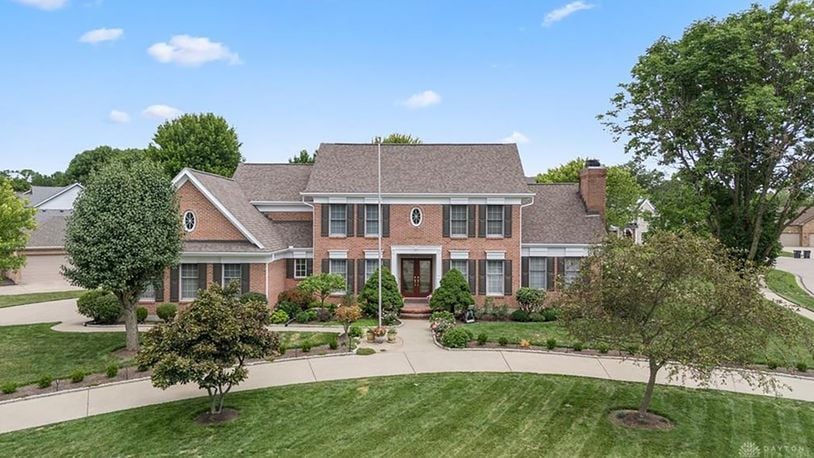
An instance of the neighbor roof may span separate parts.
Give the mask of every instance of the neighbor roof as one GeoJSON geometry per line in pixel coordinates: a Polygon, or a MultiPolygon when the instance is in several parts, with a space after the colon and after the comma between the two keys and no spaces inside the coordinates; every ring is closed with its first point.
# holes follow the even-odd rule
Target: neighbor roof
{"type": "MultiPolygon", "coordinates": [[[[524,194],[529,192],[516,144],[382,144],[382,193],[445,194],[524,194]]],[[[305,194],[334,193],[375,193],[377,189],[377,144],[348,144],[328,143],[319,145],[318,154],[305,190],[305,194]]]]}
{"type": "Polygon", "coordinates": [[[68,217],[73,213],[69,211],[51,210],[39,210],[35,216],[37,226],[31,234],[26,247],[31,248],[58,247],[64,247],[65,231],[68,217]]]}
{"type": "Polygon", "coordinates": [[[312,168],[311,164],[266,164],[240,163],[232,178],[239,184],[247,198],[251,201],[276,202],[302,201],[300,193],[305,190],[312,168]]]}
{"type": "Polygon", "coordinates": [[[802,225],[813,219],[814,219],[814,206],[808,208],[798,217],[789,224],[791,225],[802,225]]]}
{"type": "Polygon", "coordinates": [[[595,215],[589,215],[579,193],[579,185],[575,183],[565,183],[561,184],[538,184],[528,185],[530,191],[535,193],[534,202],[531,206],[524,208],[522,216],[522,243],[593,244],[599,242],[605,234],[604,224],[601,218],[595,215]]]}
{"type": "Polygon", "coordinates": [[[28,199],[30,207],[36,207],[67,190],[79,185],[77,182],[63,187],[39,186],[31,186],[29,190],[19,194],[19,196],[25,199],[28,199]]]}

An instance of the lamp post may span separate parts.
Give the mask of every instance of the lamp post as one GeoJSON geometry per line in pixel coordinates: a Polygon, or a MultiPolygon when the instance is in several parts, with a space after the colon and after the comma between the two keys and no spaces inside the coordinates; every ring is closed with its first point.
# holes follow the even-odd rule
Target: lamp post
{"type": "Polygon", "coordinates": [[[377,178],[377,192],[378,214],[377,218],[378,224],[378,256],[377,254],[378,262],[378,326],[382,327],[382,210],[381,187],[381,140],[380,138],[377,147],[377,161],[378,167],[377,178]]]}

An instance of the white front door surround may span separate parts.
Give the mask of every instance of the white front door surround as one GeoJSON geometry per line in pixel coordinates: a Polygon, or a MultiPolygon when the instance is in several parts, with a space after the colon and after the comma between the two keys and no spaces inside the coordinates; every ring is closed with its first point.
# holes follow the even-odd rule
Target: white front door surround
{"type": "Polygon", "coordinates": [[[434,285],[433,290],[439,287],[442,274],[441,270],[442,260],[442,246],[401,245],[393,245],[391,248],[391,264],[390,269],[393,274],[400,289],[401,289],[401,265],[399,261],[401,255],[429,255],[435,258],[433,267],[434,281],[434,285]]]}

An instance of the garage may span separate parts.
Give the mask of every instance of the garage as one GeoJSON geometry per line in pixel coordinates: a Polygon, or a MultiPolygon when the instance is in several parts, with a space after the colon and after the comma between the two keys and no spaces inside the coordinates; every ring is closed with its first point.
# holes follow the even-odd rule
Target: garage
{"type": "Polygon", "coordinates": [[[20,278],[20,284],[27,285],[52,285],[65,284],[66,290],[70,285],[65,281],[60,272],[60,266],[66,263],[65,255],[57,254],[33,255],[29,253],[26,258],[26,265],[22,268],[20,278]]]}
{"type": "Polygon", "coordinates": [[[800,233],[781,233],[780,242],[783,247],[800,247],[800,233]]]}

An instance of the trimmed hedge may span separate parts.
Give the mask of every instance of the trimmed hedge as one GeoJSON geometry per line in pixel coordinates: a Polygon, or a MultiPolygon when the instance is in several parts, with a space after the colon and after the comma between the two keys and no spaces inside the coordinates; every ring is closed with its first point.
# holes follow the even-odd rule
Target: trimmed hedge
{"type": "Polygon", "coordinates": [[[77,301],[77,307],[79,313],[92,319],[96,324],[115,324],[120,318],[123,311],[119,302],[115,296],[110,292],[99,290],[91,290],[81,295],[77,301]]]}

